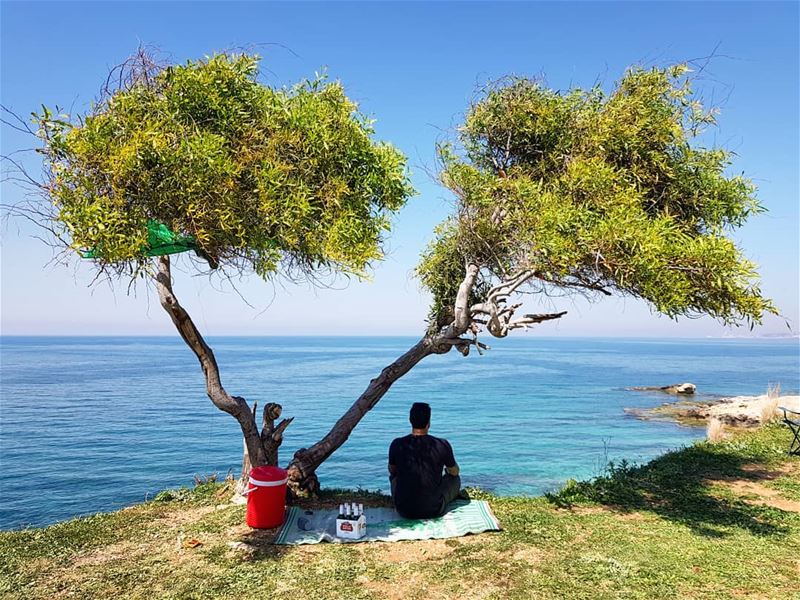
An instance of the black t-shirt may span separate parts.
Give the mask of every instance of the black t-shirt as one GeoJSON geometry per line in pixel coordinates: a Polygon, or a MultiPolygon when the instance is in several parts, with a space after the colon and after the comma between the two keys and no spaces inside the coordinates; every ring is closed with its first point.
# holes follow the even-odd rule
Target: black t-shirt
{"type": "Polygon", "coordinates": [[[389,448],[389,464],[396,466],[396,478],[394,496],[396,506],[402,513],[415,514],[435,513],[440,509],[441,498],[438,489],[442,479],[444,468],[450,468],[456,465],[451,445],[447,440],[428,435],[410,435],[394,439],[389,448]]]}

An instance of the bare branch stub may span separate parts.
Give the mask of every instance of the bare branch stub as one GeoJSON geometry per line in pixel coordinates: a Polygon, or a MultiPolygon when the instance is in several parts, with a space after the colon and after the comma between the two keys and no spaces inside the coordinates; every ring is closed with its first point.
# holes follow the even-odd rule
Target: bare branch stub
{"type": "Polygon", "coordinates": [[[260,433],[260,437],[266,458],[266,464],[278,465],[278,451],[283,439],[283,433],[293,420],[293,418],[283,419],[276,427],[275,422],[282,413],[282,405],[272,402],[265,405],[263,409],[262,420],[262,427],[260,433]]]}

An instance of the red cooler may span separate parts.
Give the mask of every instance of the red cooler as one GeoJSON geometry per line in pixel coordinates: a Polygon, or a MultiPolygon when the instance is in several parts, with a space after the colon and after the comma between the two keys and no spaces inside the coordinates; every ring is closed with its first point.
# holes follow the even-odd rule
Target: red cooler
{"type": "Polygon", "coordinates": [[[253,528],[273,528],[281,525],[284,519],[287,477],[286,470],[273,466],[260,466],[252,469],[249,478],[249,487],[247,493],[246,524],[253,528]]]}

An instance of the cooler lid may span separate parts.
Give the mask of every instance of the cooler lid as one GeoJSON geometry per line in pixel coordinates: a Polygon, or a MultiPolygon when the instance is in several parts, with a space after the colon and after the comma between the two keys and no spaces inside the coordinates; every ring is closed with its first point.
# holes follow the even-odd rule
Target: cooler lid
{"type": "Polygon", "coordinates": [[[285,482],[287,476],[287,472],[286,470],[276,466],[260,466],[250,470],[250,481],[257,485],[259,484],[255,482],[285,482]]]}

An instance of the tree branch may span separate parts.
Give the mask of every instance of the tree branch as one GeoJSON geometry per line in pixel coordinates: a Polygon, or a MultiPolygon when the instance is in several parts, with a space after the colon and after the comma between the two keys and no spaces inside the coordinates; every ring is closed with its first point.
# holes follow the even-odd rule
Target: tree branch
{"type": "Polygon", "coordinates": [[[154,278],[162,307],[168,313],[176,328],[185,342],[198,358],[205,377],[207,394],[217,408],[234,416],[240,424],[250,458],[253,464],[259,465],[264,463],[265,457],[259,434],[252,411],[243,398],[229,395],[222,385],[218,366],[213,351],[207,344],[187,312],[180,304],[173,290],[169,256],[160,256],[158,260],[158,272],[154,278]]]}
{"type": "Polygon", "coordinates": [[[404,375],[426,356],[437,352],[437,346],[431,337],[425,336],[411,348],[392,363],[383,369],[377,377],[371,380],[364,391],[322,439],[309,448],[304,448],[297,451],[288,467],[291,488],[296,492],[303,490],[310,493],[316,493],[318,485],[315,474],[316,468],[345,443],[352,431],[360,421],[378,402],[388,391],[394,382],[404,375]]]}
{"type": "Polygon", "coordinates": [[[271,437],[274,442],[280,443],[284,431],[291,423],[294,419],[294,417],[290,417],[281,421],[278,425],[274,430],[271,437]]]}
{"type": "Polygon", "coordinates": [[[459,287],[454,305],[454,320],[445,330],[442,334],[444,338],[450,339],[459,337],[469,329],[471,318],[471,313],[468,303],[480,269],[476,263],[468,262],[466,266],[466,272],[465,277],[459,287]]]}
{"type": "Polygon", "coordinates": [[[527,329],[528,326],[550,320],[558,319],[567,314],[567,311],[562,311],[557,313],[535,314],[526,314],[520,319],[510,321],[507,325],[507,329],[510,330],[518,328],[523,328],[527,329]]]}
{"type": "MultiPolygon", "coordinates": [[[[379,376],[370,381],[366,389],[322,439],[308,449],[304,448],[296,452],[288,468],[291,489],[295,492],[316,493],[319,484],[315,474],[316,469],[348,439],[350,434],[367,412],[373,408],[388,391],[393,383],[405,374],[429,354],[444,354],[454,347],[466,357],[473,346],[481,353],[490,347],[476,339],[483,320],[476,319],[476,315],[485,314],[496,323],[496,337],[504,337],[510,328],[515,328],[561,316],[566,313],[547,315],[527,315],[515,321],[511,321],[511,317],[520,305],[502,306],[505,302],[504,297],[512,293],[533,276],[533,271],[525,271],[491,289],[486,302],[470,306],[469,302],[481,269],[475,262],[466,262],[465,275],[460,285],[454,302],[453,321],[439,332],[426,335],[410,349],[381,372],[379,376]],[[461,336],[472,332],[473,338],[461,336]]],[[[493,327],[490,322],[490,332],[493,327]]]]}
{"type": "Polygon", "coordinates": [[[469,308],[473,323],[485,326],[488,332],[495,337],[501,338],[506,337],[511,330],[526,327],[544,321],[559,318],[567,312],[543,314],[527,314],[517,320],[512,318],[516,310],[521,307],[523,303],[516,303],[506,307],[507,298],[533,277],[537,276],[533,270],[524,270],[492,287],[489,291],[484,302],[474,304],[469,308]],[[486,316],[486,320],[475,318],[480,316],[486,316]]]}

